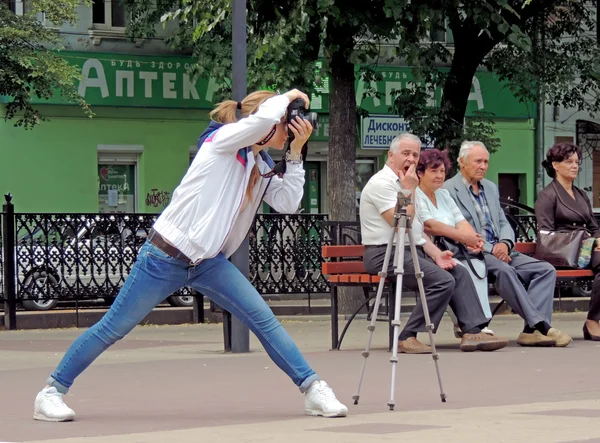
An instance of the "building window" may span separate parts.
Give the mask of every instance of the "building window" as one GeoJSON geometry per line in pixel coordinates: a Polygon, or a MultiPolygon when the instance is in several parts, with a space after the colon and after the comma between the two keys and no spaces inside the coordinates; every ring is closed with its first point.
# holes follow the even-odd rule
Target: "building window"
{"type": "Polygon", "coordinates": [[[375,174],[376,159],[357,159],[355,164],[356,186],[355,192],[356,194],[356,207],[358,211],[360,204],[360,199],[362,191],[370,178],[375,174]]]}
{"type": "Polygon", "coordinates": [[[437,24],[433,26],[429,33],[430,38],[432,42],[438,42],[447,44],[451,45],[454,43],[453,36],[452,32],[448,26],[448,21],[446,18],[442,23],[438,22],[439,26],[437,24]]]}
{"type": "Polygon", "coordinates": [[[26,0],[0,0],[0,5],[2,5],[6,6],[9,10],[10,11],[18,15],[23,15],[25,11],[24,5],[25,1],[26,0]]]}
{"type": "Polygon", "coordinates": [[[596,209],[600,208],[600,151],[594,151],[592,155],[592,192],[591,196],[588,194],[590,198],[592,208],[596,209]]]}
{"type": "Polygon", "coordinates": [[[138,162],[140,153],[143,152],[143,146],[127,146],[99,145],[98,150],[98,200],[100,213],[135,213],[138,209],[138,162]]]}
{"type": "Polygon", "coordinates": [[[92,9],[92,19],[95,27],[110,28],[125,28],[127,23],[126,14],[126,6],[119,0],[93,0],[92,9]]]}

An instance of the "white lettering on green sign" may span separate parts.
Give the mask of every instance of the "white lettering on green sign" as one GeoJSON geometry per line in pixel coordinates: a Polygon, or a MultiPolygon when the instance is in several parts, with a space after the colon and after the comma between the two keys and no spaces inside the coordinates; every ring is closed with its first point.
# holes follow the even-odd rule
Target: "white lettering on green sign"
{"type": "MultiPolygon", "coordinates": [[[[133,98],[143,90],[144,97],[149,99],[153,98],[153,82],[159,80],[159,73],[155,71],[139,71],[136,78],[134,70],[115,70],[115,87],[114,96],[133,98]]],[[[192,80],[187,73],[169,72],[160,72],[163,99],[175,99],[182,98],[186,100],[200,100],[200,96],[196,87],[196,82],[192,80]]],[[[105,70],[99,59],[87,59],[82,67],[82,79],[79,84],[78,93],[84,98],[89,87],[98,89],[103,99],[110,96],[105,70]]],[[[211,102],[218,86],[214,79],[210,79],[206,93],[206,101],[211,102]]],[[[166,68],[180,68],[182,63],[159,63],[151,62],[152,67],[157,66],[160,71],[166,68]]],[[[120,66],[133,67],[133,63],[120,60],[120,66]]],[[[136,61],[136,67],[141,66],[136,61]]]]}
{"type": "MultiPolygon", "coordinates": [[[[363,94],[369,89],[376,91],[381,93],[385,99],[385,105],[389,107],[393,105],[393,92],[402,90],[404,88],[416,88],[415,82],[410,79],[403,82],[399,81],[384,80],[383,82],[372,81],[369,83],[362,81],[358,82],[356,94],[357,104],[360,106],[363,100],[363,94]],[[381,88],[384,84],[384,89],[382,92],[381,88]]],[[[479,80],[475,75],[472,79],[472,89],[468,97],[468,101],[473,101],[477,103],[477,108],[480,110],[484,108],[483,96],[479,80]]],[[[430,95],[427,102],[427,106],[436,106],[436,95],[441,95],[441,87],[438,87],[435,92],[430,88],[426,88],[430,95]]],[[[381,107],[381,100],[377,97],[372,97],[374,107],[381,107]]],[[[400,78],[400,73],[396,72],[394,77],[391,72],[389,75],[383,75],[384,79],[395,77],[395,79],[400,78]]]]}

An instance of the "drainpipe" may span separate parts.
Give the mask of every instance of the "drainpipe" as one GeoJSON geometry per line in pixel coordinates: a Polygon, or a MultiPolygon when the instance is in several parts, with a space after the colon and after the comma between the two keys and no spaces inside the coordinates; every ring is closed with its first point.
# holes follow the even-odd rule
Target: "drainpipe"
{"type": "MultiPolygon", "coordinates": [[[[534,202],[539,192],[544,188],[544,171],[541,165],[545,155],[545,98],[544,85],[539,81],[537,92],[537,112],[536,135],[535,156],[534,156],[536,176],[535,185],[534,202]]],[[[540,14],[538,28],[535,40],[537,44],[536,46],[541,47],[542,58],[538,63],[543,66],[545,62],[543,55],[545,49],[544,26],[544,14],[542,10],[540,14]]]]}

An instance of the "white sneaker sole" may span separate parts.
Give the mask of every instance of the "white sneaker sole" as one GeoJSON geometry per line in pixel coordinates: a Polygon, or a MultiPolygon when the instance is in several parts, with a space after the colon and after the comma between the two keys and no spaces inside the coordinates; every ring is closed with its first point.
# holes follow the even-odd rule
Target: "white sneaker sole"
{"type": "Polygon", "coordinates": [[[75,417],[76,416],[69,416],[62,418],[52,418],[48,417],[37,411],[35,411],[33,415],[33,420],[52,422],[60,422],[73,421],[75,417]]]}
{"type": "Polygon", "coordinates": [[[341,411],[330,413],[325,413],[321,410],[311,409],[306,409],[305,411],[305,415],[310,416],[320,416],[328,418],[343,417],[347,416],[347,411],[341,411]]]}

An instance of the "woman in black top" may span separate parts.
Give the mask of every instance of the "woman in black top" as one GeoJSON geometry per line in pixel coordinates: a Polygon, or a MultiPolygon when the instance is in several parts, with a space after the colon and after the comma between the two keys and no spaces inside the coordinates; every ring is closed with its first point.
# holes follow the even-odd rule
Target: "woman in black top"
{"type": "Polygon", "coordinates": [[[541,191],[535,204],[535,212],[537,220],[537,226],[539,230],[559,231],[576,230],[584,229],[597,239],[595,248],[592,253],[591,267],[595,275],[590,302],[588,316],[583,328],[584,338],[588,340],[600,341],[600,228],[594,216],[589,198],[584,191],[573,185],[580,168],[581,150],[576,145],[569,143],[559,143],[551,147],[542,164],[553,181],[541,191]]]}

